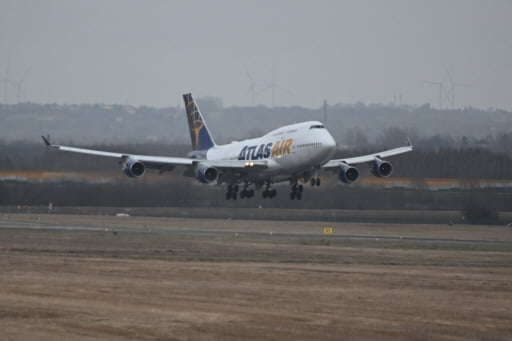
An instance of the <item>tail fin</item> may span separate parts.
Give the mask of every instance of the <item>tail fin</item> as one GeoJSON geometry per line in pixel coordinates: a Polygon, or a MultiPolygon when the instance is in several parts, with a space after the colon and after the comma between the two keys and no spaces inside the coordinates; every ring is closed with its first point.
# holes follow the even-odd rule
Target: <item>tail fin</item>
{"type": "Polygon", "coordinates": [[[190,93],[188,93],[183,95],[187,115],[193,150],[206,150],[214,146],[215,143],[208,129],[207,125],[190,93]]]}

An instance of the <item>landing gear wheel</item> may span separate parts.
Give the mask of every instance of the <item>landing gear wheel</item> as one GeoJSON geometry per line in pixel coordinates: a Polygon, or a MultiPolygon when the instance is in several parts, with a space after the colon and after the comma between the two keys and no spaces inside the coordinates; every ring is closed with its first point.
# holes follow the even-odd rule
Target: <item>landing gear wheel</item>
{"type": "Polygon", "coordinates": [[[271,198],[271,199],[275,197],[276,197],[276,193],[277,193],[275,189],[271,189],[273,190],[264,190],[262,193],[262,195],[264,199],[267,198],[271,198]]]}
{"type": "MultiPolygon", "coordinates": [[[[240,199],[246,198],[250,198],[254,196],[254,190],[252,189],[248,189],[250,185],[248,182],[245,182],[242,189],[239,193],[240,195],[240,199]]],[[[237,193],[239,189],[239,185],[235,184],[234,186],[233,184],[233,190],[237,193]]]]}
{"type": "Polygon", "coordinates": [[[311,178],[310,182],[311,186],[315,186],[316,185],[316,181],[315,178],[311,178]]]}
{"type": "MultiPolygon", "coordinates": [[[[267,180],[265,189],[262,191],[262,195],[264,199],[267,198],[274,198],[276,195],[276,190],[271,188],[271,182],[267,180]]],[[[255,193],[253,192],[255,191],[251,190],[251,196],[255,193]]]]}
{"type": "Polygon", "coordinates": [[[321,182],[320,178],[317,178],[316,181],[316,186],[320,186],[321,182]]]}
{"type": "MultiPolygon", "coordinates": [[[[239,187],[239,186],[235,184],[232,184],[228,185],[226,194],[225,196],[227,200],[234,199],[232,200],[236,200],[238,195],[239,187]]],[[[241,193],[240,192],[240,197],[243,198],[243,194],[241,193]]]]}

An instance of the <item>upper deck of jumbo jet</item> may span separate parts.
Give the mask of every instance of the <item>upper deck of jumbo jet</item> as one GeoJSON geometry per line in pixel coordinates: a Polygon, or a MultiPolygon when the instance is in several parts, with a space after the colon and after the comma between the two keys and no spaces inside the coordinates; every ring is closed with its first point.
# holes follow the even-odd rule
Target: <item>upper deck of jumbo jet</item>
{"type": "Polygon", "coordinates": [[[323,124],[321,122],[317,121],[305,121],[307,122],[296,123],[277,128],[271,131],[264,135],[265,136],[272,136],[284,134],[290,134],[294,133],[308,129],[320,128],[324,128],[323,124]]]}

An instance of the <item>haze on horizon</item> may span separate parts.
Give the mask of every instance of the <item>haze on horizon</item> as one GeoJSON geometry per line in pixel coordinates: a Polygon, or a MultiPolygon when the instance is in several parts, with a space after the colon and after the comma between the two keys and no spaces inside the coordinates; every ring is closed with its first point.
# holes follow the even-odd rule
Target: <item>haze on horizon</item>
{"type": "Polygon", "coordinates": [[[212,96],[222,98],[225,106],[252,105],[250,74],[254,81],[255,104],[272,105],[273,72],[275,67],[275,105],[282,106],[320,107],[325,98],[329,103],[397,103],[420,105],[426,103],[438,107],[439,87],[423,81],[442,82],[449,93],[449,75],[455,85],[455,107],[493,107],[512,111],[512,20],[512,2],[503,0],[487,1],[450,0],[418,1],[395,0],[381,1],[297,1],[287,0],[267,1],[136,1],[0,0],[0,102],[4,102],[5,79],[9,80],[7,103],[16,103],[18,92],[15,82],[21,82],[20,100],[45,103],[113,103],[162,107],[181,105],[181,94],[190,91],[197,97],[212,96]]]}

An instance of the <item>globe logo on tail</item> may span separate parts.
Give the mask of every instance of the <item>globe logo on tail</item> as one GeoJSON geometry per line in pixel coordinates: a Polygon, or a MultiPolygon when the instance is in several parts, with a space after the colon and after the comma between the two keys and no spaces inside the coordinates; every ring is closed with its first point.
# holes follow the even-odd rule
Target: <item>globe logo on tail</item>
{"type": "Polygon", "coordinates": [[[191,94],[189,93],[183,95],[188,122],[191,139],[193,150],[207,150],[216,145],[209,131],[206,123],[200,111],[191,94]]]}
{"type": "Polygon", "coordinates": [[[199,149],[199,144],[200,132],[204,127],[204,123],[200,114],[196,106],[194,101],[192,101],[187,103],[187,111],[188,115],[190,132],[192,137],[192,143],[194,149],[199,149]]]}

